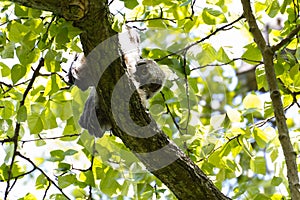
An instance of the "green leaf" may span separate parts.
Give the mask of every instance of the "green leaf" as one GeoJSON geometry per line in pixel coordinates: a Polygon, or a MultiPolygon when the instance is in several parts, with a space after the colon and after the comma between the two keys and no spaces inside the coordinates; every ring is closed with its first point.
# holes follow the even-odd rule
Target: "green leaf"
{"type": "Polygon", "coordinates": [[[25,66],[32,63],[36,62],[39,59],[40,55],[40,50],[37,48],[32,49],[27,46],[23,45],[24,46],[17,47],[16,52],[16,53],[21,64],[25,65],[25,66]]]}
{"type": "Polygon", "coordinates": [[[278,177],[274,176],[271,181],[271,185],[275,186],[279,186],[283,181],[284,180],[280,177],[278,177]]]}
{"type": "Polygon", "coordinates": [[[234,109],[228,109],[227,114],[227,115],[231,122],[240,122],[242,118],[241,115],[241,114],[238,110],[234,109]]]}
{"type": "Polygon", "coordinates": [[[75,175],[74,174],[71,174],[63,176],[58,176],[58,186],[63,189],[64,188],[65,188],[75,183],[76,181],[77,180],[75,175]]]}
{"type": "Polygon", "coordinates": [[[44,109],[42,113],[41,112],[41,117],[43,124],[44,129],[46,130],[56,128],[58,126],[56,120],[56,118],[53,113],[50,109],[44,109]]]}
{"type": "Polygon", "coordinates": [[[123,0],[124,2],[125,7],[129,9],[133,9],[139,4],[137,0],[123,0]]]}
{"type": "Polygon", "coordinates": [[[58,81],[59,80],[60,80],[58,76],[59,75],[53,74],[52,74],[50,79],[47,84],[45,89],[44,94],[45,98],[47,96],[49,96],[53,94],[59,90],[58,81]]]}
{"type": "Polygon", "coordinates": [[[284,0],[281,6],[280,11],[282,15],[286,10],[287,6],[288,5],[293,1],[291,0],[284,0]]]}
{"type": "Polygon", "coordinates": [[[265,148],[268,141],[268,137],[267,139],[265,132],[258,128],[254,128],[253,133],[255,140],[260,148],[265,148]]]}
{"type": "Polygon", "coordinates": [[[7,43],[5,46],[4,44],[4,49],[1,53],[1,57],[4,59],[9,58],[14,58],[15,43],[14,42],[11,42],[7,43]]]}
{"type": "Polygon", "coordinates": [[[226,63],[230,62],[230,60],[223,48],[221,47],[217,53],[217,60],[220,62],[226,63]]]}
{"type": "Polygon", "coordinates": [[[257,194],[253,200],[270,200],[270,199],[267,195],[263,194],[257,194]]]}
{"type": "Polygon", "coordinates": [[[58,170],[61,171],[67,171],[71,169],[71,165],[67,163],[60,162],[58,165],[58,170]]]}
{"type": "Polygon", "coordinates": [[[45,189],[47,188],[49,183],[47,178],[42,174],[41,174],[37,177],[36,181],[35,186],[37,190],[41,189],[45,189]]]}
{"type": "Polygon", "coordinates": [[[79,176],[79,180],[85,183],[90,186],[95,187],[95,181],[93,173],[90,169],[89,171],[83,172],[81,172],[79,176]]]}
{"type": "Polygon", "coordinates": [[[70,41],[70,39],[68,37],[68,28],[66,27],[62,27],[60,31],[58,33],[56,37],[56,42],[59,44],[64,45],[70,41]]]}
{"type": "Polygon", "coordinates": [[[118,176],[118,171],[111,168],[110,167],[106,174],[106,176],[102,179],[100,183],[100,187],[101,191],[108,195],[109,196],[111,196],[116,193],[117,190],[121,187],[119,183],[116,180],[116,179],[118,176]]]}
{"type": "Polygon", "coordinates": [[[257,46],[256,43],[252,43],[250,44],[249,44],[244,47],[246,50],[242,56],[242,57],[244,60],[246,62],[250,64],[256,64],[262,60],[262,56],[260,51],[257,46]],[[253,62],[253,61],[257,61],[258,62],[253,62]]]}
{"type": "Polygon", "coordinates": [[[8,36],[10,40],[10,41],[18,43],[16,42],[18,42],[22,41],[23,37],[28,33],[29,29],[30,28],[16,21],[14,21],[10,24],[9,33],[8,31],[8,36]]]}
{"type": "Polygon", "coordinates": [[[190,4],[192,0],[189,0],[185,2],[180,5],[181,7],[186,6],[190,4]]]}
{"type": "Polygon", "coordinates": [[[265,101],[264,104],[264,118],[268,118],[274,116],[274,112],[272,104],[272,102],[265,101]]]}
{"type": "Polygon", "coordinates": [[[215,49],[211,46],[211,44],[206,43],[202,45],[202,50],[197,56],[198,61],[200,65],[206,65],[211,63],[216,60],[216,58],[217,54],[215,49]]]}
{"type": "Polygon", "coordinates": [[[268,87],[269,89],[265,74],[265,70],[264,66],[259,66],[257,67],[256,67],[255,71],[257,84],[258,90],[263,89],[266,91],[268,91],[268,87]]]}
{"type": "Polygon", "coordinates": [[[217,129],[221,127],[225,119],[226,115],[225,114],[221,114],[219,115],[215,115],[211,117],[210,121],[210,125],[215,129],[217,129]]]}
{"type": "Polygon", "coordinates": [[[64,151],[64,155],[69,156],[71,156],[79,152],[73,149],[68,149],[65,153],[64,151]]]}
{"type": "Polygon", "coordinates": [[[24,77],[27,71],[27,68],[25,66],[18,64],[17,64],[13,66],[11,70],[11,78],[13,83],[16,84],[20,79],[24,77]]]}
{"type": "Polygon", "coordinates": [[[28,8],[24,6],[21,6],[17,4],[14,6],[15,10],[14,11],[16,16],[21,17],[28,17],[28,8]]]}
{"type": "Polygon", "coordinates": [[[25,197],[18,199],[21,200],[37,200],[37,199],[33,194],[29,193],[27,193],[25,197]]]}
{"type": "Polygon", "coordinates": [[[49,161],[56,162],[56,161],[60,161],[64,160],[65,156],[64,151],[60,150],[54,150],[50,152],[51,157],[50,157],[49,161]]]}
{"type": "Polygon", "coordinates": [[[10,75],[11,71],[9,67],[5,64],[2,62],[0,62],[0,76],[2,77],[6,77],[10,75]]]}
{"type": "Polygon", "coordinates": [[[49,50],[46,54],[44,59],[45,67],[49,72],[59,72],[61,70],[60,65],[60,56],[57,52],[53,50],[49,50]]]}
{"type": "Polygon", "coordinates": [[[277,14],[279,12],[280,8],[279,2],[277,0],[273,0],[271,4],[267,10],[267,14],[272,18],[274,18],[277,14]]]}
{"type": "Polygon", "coordinates": [[[14,104],[10,101],[0,101],[0,105],[1,105],[0,111],[1,115],[0,115],[2,119],[10,119],[14,114],[14,104]]]}
{"type": "Polygon", "coordinates": [[[155,6],[160,4],[163,2],[160,0],[150,0],[152,1],[147,0],[143,0],[142,3],[143,5],[148,6],[155,6]]]}
{"type": "Polygon", "coordinates": [[[34,113],[28,116],[28,121],[27,121],[29,129],[30,129],[30,133],[32,134],[36,134],[40,133],[43,129],[43,125],[41,117],[38,113],[34,113]]]}
{"type": "Polygon", "coordinates": [[[206,24],[211,25],[219,24],[227,22],[227,21],[224,15],[221,11],[215,10],[211,8],[204,8],[202,14],[202,18],[203,20],[206,24]]]}
{"type": "Polygon", "coordinates": [[[17,114],[17,121],[20,122],[25,122],[27,119],[27,110],[26,105],[25,107],[24,105],[20,107],[17,114]]]}
{"type": "Polygon", "coordinates": [[[260,99],[257,95],[253,94],[249,94],[244,98],[243,102],[243,106],[247,109],[255,108],[260,109],[262,108],[262,103],[260,99]]]}
{"type": "Polygon", "coordinates": [[[264,157],[256,156],[258,157],[254,157],[256,158],[250,160],[250,167],[253,172],[256,173],[264,175],[266,174],[266,161],[264,157]]]}

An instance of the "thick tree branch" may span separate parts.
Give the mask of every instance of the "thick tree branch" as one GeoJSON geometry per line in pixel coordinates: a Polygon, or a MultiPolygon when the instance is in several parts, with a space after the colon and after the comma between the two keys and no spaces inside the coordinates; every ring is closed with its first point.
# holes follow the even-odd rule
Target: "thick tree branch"
{"type": "MultiPolygon", "coordinates": [[[[300,199],[300,187],[297,167],[296,158],[296,154],[293,148],[290,138],[283,107],[280,92],[279,92],[276,78],[273,60],[275,53],[272,48],[267,45],[260,30],[252,13],[250,2],[249,0],[241,0],[243,7],[244,15],[248,22],[250,29],[250,31],[253,35],[254,39],[258,46],[262,54],[265,67],[267,81],[270,89],[270,93],[278,130],[279,138],[284,154],[286,162],[287,168],[287,173],[289,185],[290,190],[292,199],[295,200],[300,199]]],[[[287,42],[285,39],[282,43],[286,44],[287,42]]],[[[295,34],[291,34],[290,38],[295,34]]]]}

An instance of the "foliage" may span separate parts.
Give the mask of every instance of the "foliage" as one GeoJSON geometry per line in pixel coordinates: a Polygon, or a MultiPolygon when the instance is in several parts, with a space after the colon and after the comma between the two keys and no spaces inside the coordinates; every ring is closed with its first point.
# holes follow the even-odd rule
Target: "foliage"
{"type": "MultiPolygon", "coordinates": [[[[249,28],[241,16],[243,11],[239,5],[228,0],[208,0],[204,3],[191,0],[185,1],[132,1],[124,0],[116,3],[124,5],[125,9],[117,11],[111,8],[112,13],[124,12],[123,15],[115,14],[113,28],[119,32],[122,24],[149,28],[140,34],[143,41],[142,57],[154,59],[167,71],[169,77],[162,91],[149,101],[149,111],[166,134],[213,180],[215,185],[226,194],[234,199],[288,199],[288,186],[283,155],[275,127],[273,109],[267,91],[268,87],[261,53],[248,32],[249,28]],[[242,65],[256,65],[257,90],[244,92],[246,86],[237,81],[236,73],[242,65]],[[228,37],[231,34],[242,39],[228,37]],[[238,5],[238,9],[232,9],[238,5]]],[[[4,196],[9,193],[11,198],[30,199],[84,199],[88,198],[135,199],[167,198],[175,199],[174,195],[137,160],[118,138],[107,133],[100,139],[95,139],[79,126],[77,122],[82,111],[87,92],[82,92],[66,83],[67,68],[72,64],[74,54],[81,52],[79,35],[82,31],[73,27],[72,23],[50,13],[20,6],[6,1],[1,1],[0,38],[0,79],[0,139],[3,149],[0,161],[0,194],[4,196]],[[20,190],[25,185],[33,190],[20,190]]],[[[276,74],[285,109],[292,143],[297,154],[300,153],[300,140],[298,116],[300,106],[297,101],[300,92],[299,63],[300,55],[299,38],[294,38],[289,44],[278,50],[274,59],[276,74]]],[[[288,35],[299,23],[299,7],[289,0],[281,1],[259,1],[254,3],[254,9],[257,20],[263,28],[268,27],[270,45],[276,44],[288,35]],[[284,22],[279,30],[273,29],[266,20],[279,19],[284,22]]]]}

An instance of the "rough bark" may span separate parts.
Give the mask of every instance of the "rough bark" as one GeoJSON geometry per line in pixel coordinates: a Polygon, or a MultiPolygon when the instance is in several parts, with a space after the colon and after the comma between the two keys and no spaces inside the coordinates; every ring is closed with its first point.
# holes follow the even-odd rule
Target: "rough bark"
{"type": "MultiPolygon", "coordinates": [[[[100,103],[106,106],[106,113],[100,113],[107,115],[113,126],[112,133],[121,138],[124,143],[145,165],[149,171],[150,171],[166,185],[175,195],[179,199],[229,199],[220,192],[200,169],[158,128],[156,124],[147,113],[143,107],[136,92],[132,97],[130,103],[125,101],[121,102],[119,100],[117,105],[110,103],[114,88],[117,83],[124,87],[124,92],[128,86],[132,88],[132,84],[124,77],[124,64],[120,59],[116,59],[105,71],[98,84],[97,91],[101,99],[100,103]],[[127,111],[128,105],[133,122],[142,126],[147,126],[147,132],[133,133],[125,132],[127,123],[127,111]],[[111,106],[118,110],[118,115],[113,117],[111,106]],[[121,129],[115,122],[120,121],[124,127],[121,129]],[[142,136],[153,135],[150,137],[135,137],[136,133],[142,136]]],[[[71,1],[67,0],[12,0],[13,2],[30,7],[43,10],[51,11],[56,14],[64,17],[68,20],[74,21],[74,25],[82,29],[81,40],[86,55],[92,51],[96,46],[116,33],[111,28],[111,24],[107,2],[102,0],[75,0],[71,1]]],[[[100,55],[101,59],[107,59],[118,54],[118,44],[116,40],[107,47],[110,51],[100,55]]],[[[122,94],[114,94],[121,97],[122,94]]]]}
{"type": "MultiPolygon", "coordinates": [[[[279,138],[284,154],[286,162],[287,168],[287,173],[290,191],[292,199],[295,200],[300,199],[300,187],[297,167],[296,158],[296,153],[293,148],[290,138],[283,107],[281,99],[281,95],[278,88],[274,66],[273,60],[275,52],[274,50],[278,50],[279,48],[277,45],[272,47],[268,46],[256,22],[256,20],[252,12],[250,2],[249,0],[242,0],[244,15],[248,22],[250,28],[250,32],[253,34],[254,40],[257,44],[261,52],[263,57],[263,61],[265,68],[267,81],[269,86],[270,94],[276,120],[276,124],[278,129],[279,138]]],[[[290,33],[294,33],[294,35],[289,35],[290,40],[300,31],[300,25],[295,30],[290,33]]],[[[289,42],[285,40],[282,40],[285,44],[289,42]]],[[[284,45],[281,43],[277,44],[282,47],[284,45]]]]}

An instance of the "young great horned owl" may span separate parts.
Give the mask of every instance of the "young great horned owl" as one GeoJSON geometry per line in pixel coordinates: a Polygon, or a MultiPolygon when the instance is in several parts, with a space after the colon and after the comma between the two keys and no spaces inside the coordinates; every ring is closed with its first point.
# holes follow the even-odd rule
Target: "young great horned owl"
{"type": "Polygon", "coordinates": [[[136,68],[134,73],[133,74],[133,81],[138,89],[138,91],[140,95],[142,100],[151,98],[153,95],[161,89],[165,80],[165,74],[155,61],[147,59],[140,59],[136,64],[136,68]]]}
{"type": "MultiPolygon", "coordinates": [[[[125,61],[127,74],[134,84],[139,94],[143,104],[146,108],[146,99],[150,98],[161,89],[165,79],[165,75],[155,61],[147,59],[140,59],[139,42],[139,34],[133,30],[126,27],[126,32],[118,35],[122,55],[125,61]]],[[[89,86],[93,87],[85,104],[84,110],[80,118],[79,123],[81,127],[87,129],[90,134],[96,137],[102,137],[105,131],[111,129],[110,121],[104,115],[103,109],[101,106],[101,100],[98,96],[95,88],[98,81],[100,79],[98,71],[90,64],[83,57],[80,64],[70,68],[69,78],[74,81],[74,84],[78,86],[82,91],[86,90],[89,86]]]]}

